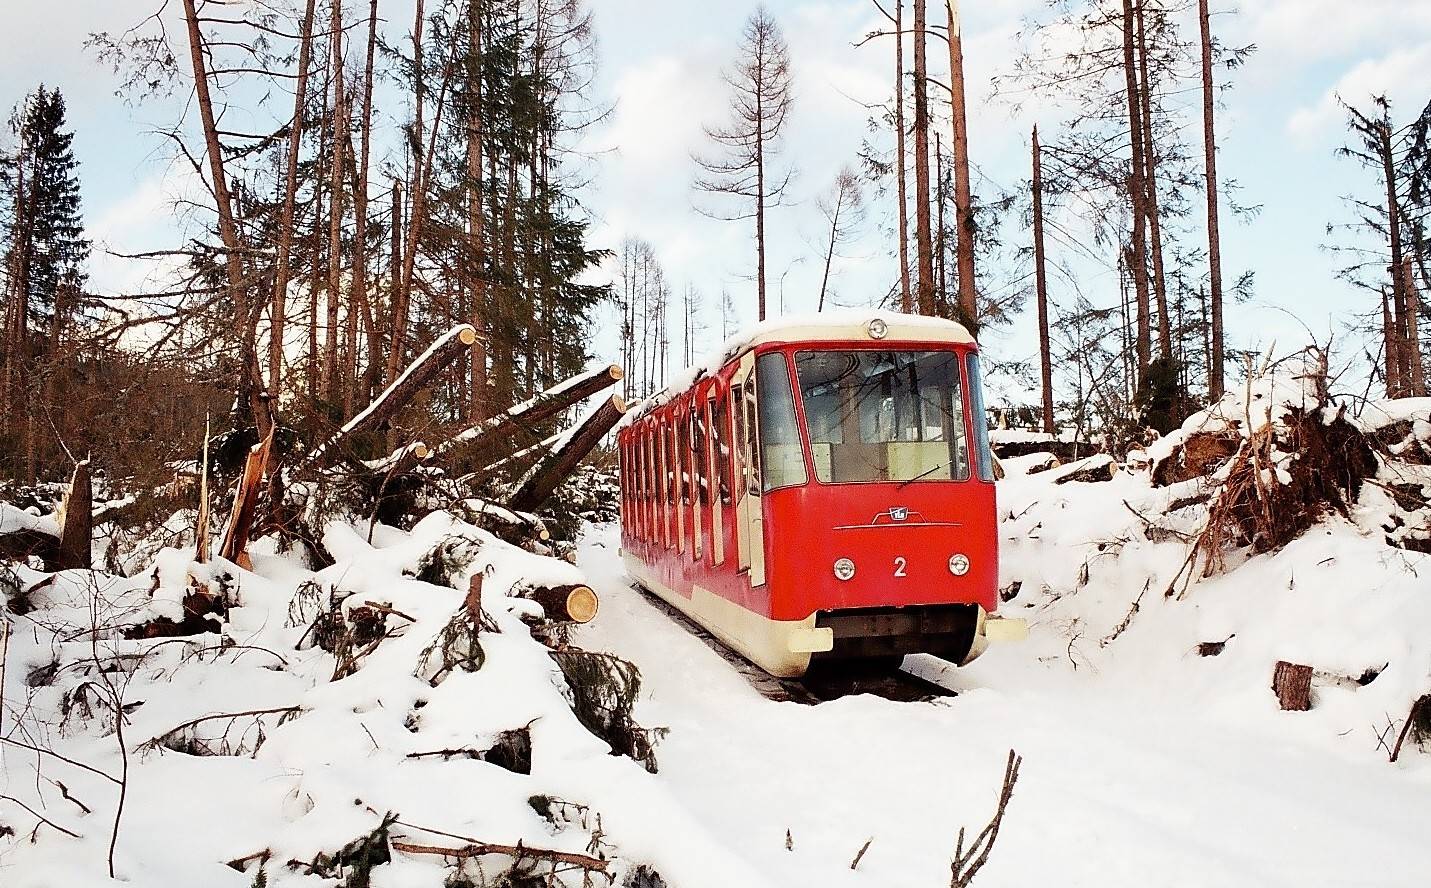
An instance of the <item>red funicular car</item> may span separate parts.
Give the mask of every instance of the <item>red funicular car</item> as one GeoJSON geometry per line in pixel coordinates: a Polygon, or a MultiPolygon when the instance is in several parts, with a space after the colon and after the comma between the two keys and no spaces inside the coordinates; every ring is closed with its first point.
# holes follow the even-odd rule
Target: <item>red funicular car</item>
{"type": "Polygon", "coordinates": [[[619,432],[622,481],[622,551],[631,577],[774,676],[802,676],[817,659],[884,658],[925,651],[962,664],[983,652],[990,639],[1022,637],[1024,621],[997,618],[998,561],[995,492],[975,339],[958,323],[925,317],[867,311],[764,324],[728,345],[718,364],[691,372],[683,383],[647,401],[619,432]]]}

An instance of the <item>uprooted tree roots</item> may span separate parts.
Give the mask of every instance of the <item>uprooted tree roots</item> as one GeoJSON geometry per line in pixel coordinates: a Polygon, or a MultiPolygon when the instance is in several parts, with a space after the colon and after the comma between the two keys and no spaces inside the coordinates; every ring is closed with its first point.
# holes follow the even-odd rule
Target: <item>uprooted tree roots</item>
{"type": "Polygon", "coordinates": [[[1233,455],[1223,486],[1211,503],[1206,527],[1196,540],[1189,564],[1200,557],[1203,577],[1223,570],[1225,549],[1248,545],[1256,554],[1278,549],[1302,534],[1330,511],[1347,516],[1349,504],[1358,498],[1363,481],[1377,472],[1378,463],[1374,450],[1362,432],[1344,418],[1340,409],[1329,416],[1324,407],[1306,411],[1290,408],[1285,427],[1270,423],[1254,430],[1233,455]]]}

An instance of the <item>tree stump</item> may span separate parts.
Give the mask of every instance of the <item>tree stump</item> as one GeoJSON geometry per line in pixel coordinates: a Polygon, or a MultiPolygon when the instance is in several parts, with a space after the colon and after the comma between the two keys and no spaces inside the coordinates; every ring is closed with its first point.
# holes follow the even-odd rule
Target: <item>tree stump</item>
{"type": "Polygon", "coordinates": [[[1305,711],[1311,709],[1311,682],[1313,671],[1311,666],[1291,663],[1286,661],[1278,661],[1275,667],[1272,687],[1278,698],[1280,708],[1285,711],[1305,711]]]}

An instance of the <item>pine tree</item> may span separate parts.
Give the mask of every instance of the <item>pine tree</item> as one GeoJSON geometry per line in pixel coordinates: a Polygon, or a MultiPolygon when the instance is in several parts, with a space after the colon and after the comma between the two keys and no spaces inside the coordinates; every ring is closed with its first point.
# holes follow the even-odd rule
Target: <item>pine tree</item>
{"type": "Polygon", "coordinates": [[[3,395],[0,399],[0,431],[21,447],[6,447],[6,453],[23,452],[25,476],[34,479],[39,446],[34,420],[42,376],[51,377],[66,326],[79,309],[90,245],[85,238],[80,213],[80,188],[77,163],[72,152],[73,134],[67,130],[65,102],[59,91],[41,86],[17,106],[9,122],[16,148],[0,157],[0,202],[6,207],[3,232],[5,280],[5,318],[3,342],[3,395]]]}

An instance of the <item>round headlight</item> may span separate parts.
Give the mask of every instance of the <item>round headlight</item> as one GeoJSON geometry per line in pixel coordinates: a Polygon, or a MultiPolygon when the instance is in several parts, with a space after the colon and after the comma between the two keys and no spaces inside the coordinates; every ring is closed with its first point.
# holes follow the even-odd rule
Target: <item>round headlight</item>
{"type": "Polygon", "coordinates": [[[851,559],[842,557],[834,562],[833,571],[836,577],[842,581],[847,581],[853,578],[855,574],[855,564],[851,559]]]}
{"type": "Polygon", "coordinates": [[[950,557],[948,564],[950,572],[957,576],[964,576],[969,570],[971,565],[968,557],[963,554],[956,554],[950,557]]]}
{"type": "Polygon", "coordinates": [[[867,328],[870,337],[877,340],[885,338],[888,332],[888,325],[881,319],[877,318],[870,321],[867,328]]]}

